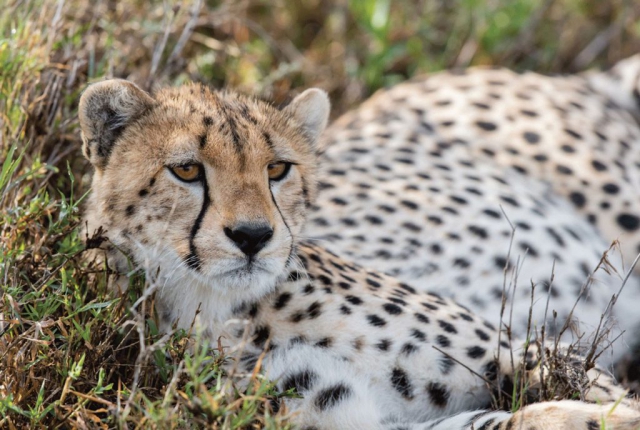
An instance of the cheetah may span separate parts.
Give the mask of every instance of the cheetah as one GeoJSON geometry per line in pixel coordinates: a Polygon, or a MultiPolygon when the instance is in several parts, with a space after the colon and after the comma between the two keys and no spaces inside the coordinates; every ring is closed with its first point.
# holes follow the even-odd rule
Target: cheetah
{"type": "Polygon", "coordinates": [[[197,84],[161,90],[152,96],[124,80],[108,80],[89,86],[80,99],[79,113],[84,153],[94,168],[92,191],[87,204],[85,218],[88,232],[102,228],[109,240],[101,245],[111,268],[123,274],[130,271],[125,255],[148,277],[155,290],[159,319],[164,331],[173,326],[188,329],[194,322],[204,337],[221,344],[231,361],[228,366],[250,372],[257,367],[283,391],[293,388],[302,396],[287,403],[301,429],[505,429],[598,428],[602,419],[621,429],[634,429],[640,424],[640,411],[605,374],[595,370],[588,378],[606,380],[605,390],[595,386],[580,399],[534,404],[514,413],[490,409],[491,382],[515,377],[505,350],[518,345],[501,340],[498,328],[459,304],[343,258],[314,242],[305,241],[301,233],[317,192],[317,144],[330,112],[327,95],[319,89],[306,90],[281,111],[266,103],[228,92],[216,92],[197,84]]]}
{"type": "MultiPolygon", "coordinates": [[[[550,77],[528,72],[519,74],[505,69],[483,68],[440,72],[383,90],[335,122],[323,136],[318,199],[312,208],[305,236],[322,242],[328,249],[417,286],[420,290],[436,292],[464,304],[494,324],[508,324],[519,337],[531,330],[528,312],[533,299],[533,326],[557,331],[570,322],[569,338],[587,346],[603,335],[602,320],[614,294],[618,295],[630,266],[640,249],[640,145],[640,55],[624,60],[608,71],[550,77]],[[619,244],[602,257],[616,239],[619,244]]],[[[639,344],[640,315],[635,308],[640,296],[640,279],[631,274],[616,305],[605,314],[609,341],[626,332],[602,355],[602,364],[611,364],[639,344]]]]}

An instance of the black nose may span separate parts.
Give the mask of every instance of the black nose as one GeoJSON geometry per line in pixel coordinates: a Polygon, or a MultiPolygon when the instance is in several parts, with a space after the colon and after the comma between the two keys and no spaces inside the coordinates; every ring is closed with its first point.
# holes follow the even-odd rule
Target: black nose
{"type": "Polygon", "coordinates": [[[273,235],[273,230],[270,226],[266,225],[241,224],[232,229],[225,227],[224,230],[225,234],[234,242],[243,253],[249,257],[253,257],[255,255],[266,245],[273,235]]]}

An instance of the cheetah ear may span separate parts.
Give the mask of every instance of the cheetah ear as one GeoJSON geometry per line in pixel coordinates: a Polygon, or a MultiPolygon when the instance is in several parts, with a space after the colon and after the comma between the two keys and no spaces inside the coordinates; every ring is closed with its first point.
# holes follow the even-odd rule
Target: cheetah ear
{"type": "Polygon", "coordinates": [[[125,80],[111,79],[90,85],[83,93],[79,103],[79,116],[83,142],[83,153],[95,167],[99,169],[104,168],[115,143],[125,129],[129,125],[154,105],[155,101],[149,95],[134,84],[125,80]]]}
{"type": "Polygon", "coordinates": [[[317,88],[312,88],[306,90],[295,98],[283,111],[293,117],[302,127],[304,133],[314,144],[327,125],[330,109],[330,102],[326,92],[317,88]]]}

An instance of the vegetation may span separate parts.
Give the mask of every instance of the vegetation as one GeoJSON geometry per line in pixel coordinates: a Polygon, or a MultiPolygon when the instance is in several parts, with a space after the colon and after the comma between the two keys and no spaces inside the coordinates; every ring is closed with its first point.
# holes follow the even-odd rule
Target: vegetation
{"type": "Polygon", "coordinates": [[[89,188],[90,168],[81,154],[76,109],[78,97],[87,83],[108,76],[130,78],[145,88],[198,80],[219,88],[227,86],[283,104],[294,91],[316,85],[330,91],[336,115],[360,102],[377,89],[420,73],[478,64],[498,65],[549,72],[570,72],[592,66],[605,66],[640,50],[640,3],[630,0],[311,0],[171,1],[5,0],[0,15],[0,280],[2,287],[0,314],[0,428],[111,428],[164,427],[287,428],[287,408],[274,409],[272,399],[296,395],[278,392],[256,372],[242,385],[239,376],[221,374],[219,367],[225,354],[182,332],[167,336],[157,334],[152,298],[138,299],[146,280],[133,276],[129,295],[115,298],[106,293],[107,269],[83,258],[86,239],[79,232],[81,206],[89,188]]]}

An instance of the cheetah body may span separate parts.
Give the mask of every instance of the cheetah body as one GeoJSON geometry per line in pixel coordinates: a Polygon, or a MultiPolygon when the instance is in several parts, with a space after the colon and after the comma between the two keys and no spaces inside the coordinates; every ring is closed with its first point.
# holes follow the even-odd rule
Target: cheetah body
{"type": "MultiPolygon", "coordinates": [[[[382,91],[337,121],[326,131],[320,177],[320,192],[305,233],[334,251],[428,290],[453,298],[496,324],[507,323],[521,336],[547,322],[547,331],[559,328],[570,314],[577,323],[573,334],[589,344],[613,295],[618,293],[640,243],[638,232],[640,173],[640,128],[637,121],[640,111],[632,95],[639,88],[640,56],[620,62],[612,71],[556,77],[483,68],[439,73],[382,91]],[[608,261],[602,262],[603,254],[615,239],[621,244],[607,253],[608,261]],[[527,311],[533,301],[532,325],[527,311]],[[503,313],[503,292],[508,300],[503,313]]],[[[628,344],[636,343],[640,320],[633,304],[640,295],[640,283],[635,275],[627,280],[621,297],[606,318],[612,328],[610,339],[628,331],[602,359],[608,363],[628,351],[628,344]]]]}
{"type": "Polygon", "coordinates": [[[601,379],[609,388],[585,391],[583,401],[542,403],[515,413],[481,410],[491,404],[491,387],[515,375],[508,352],[511,346],[495,326],[454,302],[343,259],[315,244],[305,243],[300,234],[315,193],[315,144],[328,116],[328,101],[322,92],[313,89],[302,94],[283,110],[229,93],[216,93],[197,85],[162,91],[152,97],[128,82],[114,80],[93,85],[84,94],[79,107],[85,154],[94,166],[93,191],[85,214],[89,234],[102,227],[109,240],[97,254],[106,254],[110,267],[123,274],[131,270],[123,253],[146,274],[163,329],[197,327],[211,342],[219,342],[230,358],[227,371],[252,372],[257,365],[284,390],[294,387],[303,398],[289,402],[298,425],[317,428],[428,429],[508,428],[527,422],[527,428],[586,428],[597,424],[603,416],[624,429],[637,425],[640,415],[630,404],[611,406],[625,394],[605,375],[595,370],[588,377],[601,379]]]}

